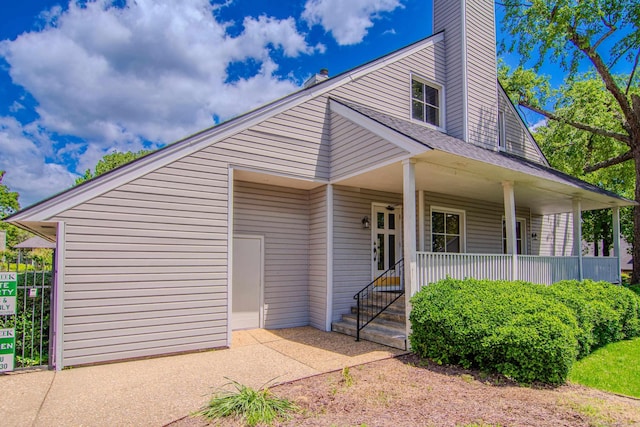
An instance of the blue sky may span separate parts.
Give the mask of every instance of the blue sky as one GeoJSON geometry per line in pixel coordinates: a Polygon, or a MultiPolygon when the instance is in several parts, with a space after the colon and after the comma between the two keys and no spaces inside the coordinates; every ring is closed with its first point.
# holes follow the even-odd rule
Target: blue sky
{"type": "Polygon", "coordinates": [[[20,193],[20,204],[25,207],[71,186],[77,176],[93,166],[106,153],[159,147],[297,90],[308,77],[323,67],[335,75],[409,44],[431,34],[431,2],[423,0],[296,0],[287,1],[251,0],[77,0],[0,1],[0,170],[7,170],[3,183],[20,193]]]}

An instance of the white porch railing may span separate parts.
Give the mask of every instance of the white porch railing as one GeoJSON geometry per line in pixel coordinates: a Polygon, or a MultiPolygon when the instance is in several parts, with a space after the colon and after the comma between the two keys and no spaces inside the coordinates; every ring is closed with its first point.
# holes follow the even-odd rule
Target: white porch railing
{"type": "Polygon", "coordinates": [[[579,257],[562,257],[544,256],[518,255],[518,279],[534,283],[549,284],[562,280],[569,279],[580,279],[579,264],[579,257]]]}
{"type": "Polygon", "coordinates": [[[511,278],[512,260],[511,256],[498,254],[494,255],[451,253],[437,253],[417,252],[417,270],[418,282],[420,286],[435,282],[445,278],[448,276],[455,279],[464,279],[470,277],[481,279],[498,280],[511,278]]]}
{"type": "MultiPolygon", "coordinates": [[[[417,252],[417,276],[419,287],[449,277],[457,279],[471,278],[495,280],[510,280],[514,279],[512,275],[513,261],[511,255],[491,254],[470,254],[417,252]]],[[[517,260],[518,273],[516,279],[543,284],[548,284],[567,279],[580,279],[580,257],[563,257],[518,255],[517,260]]],[[[617,257],[582,257],[584,279],[602,280],[616,283],[619,277],[617,257]]]]}
{"type": "Polygon", "coordinates": [[[588,278],[597,281],[608,281],[616,284],[619,281],[620,265],[617,257],[582,257],[583,267],[583,274],[584,278],[588,278]]]}

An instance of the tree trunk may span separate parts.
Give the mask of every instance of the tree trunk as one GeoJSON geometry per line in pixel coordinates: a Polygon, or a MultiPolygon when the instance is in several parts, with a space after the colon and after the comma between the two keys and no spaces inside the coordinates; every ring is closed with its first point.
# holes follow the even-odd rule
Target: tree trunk
{"type": "MultiPolygon", "coordinates": [[[[633,232],[632,253],[633,269],[631,279],[631,284],[636,284],[640,283],[640,206],[636,205],[633,211],[633,232]]],[[[634,151],[635,175],[635,201],[640,204],[640,149],[636,148],[634,151]]]]}

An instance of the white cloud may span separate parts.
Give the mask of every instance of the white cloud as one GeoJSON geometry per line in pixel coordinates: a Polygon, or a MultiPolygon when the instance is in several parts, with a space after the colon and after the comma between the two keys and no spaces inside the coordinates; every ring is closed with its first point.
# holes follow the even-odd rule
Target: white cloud
{"type": "Polygon", "coordinates": [[[543,119],[530,126],[530,131],[533,132],[537,131],[539,128],[547,126],[548,122],[547,119],[543,119]]]}
{"type": "MultiPolygon", "coordinates": [[[[40,15],[47,21],[42,30],[22,34],[13,41],[0,41],[0,54],[9,64],[9,72],[14,83],[25,88],[37,102],[38,120],[32,124],[53,134],[74,136],[88,141],[89,147],[75,141],[68,146],[56,146],[55,155],[65,154],[76,159],[78,172],[91,167],[107,151],[139,150],[144,140],[159,144],[170,142],[212,125],[214,115],[224,120],[298,89],[294,82],[277,76],[278,67],[272,58],[273,50],[280,50],[284,56],[293,57],[322,50],[323,46],[310,47],[306,42],[304,34],[298,32],[293,18],[278,19],[265,16],[244,18],[242,32],[233,38],[227,31],[231,23],[219,22],[215,12],[226,5],[212,5],[206,0],[128,0],[125,7],[114,7],[111,0],[98,0],[79,4],[72,0],[67,11],[57,7],[40,15]],[[247,61],[259,64],[255,73],[230,80],[226,70],[230,63],[247,61]]],[[[29,138],[22,138],[15,143],[29,145],[29,138]]]]}
{"type": "Polygon", "coordinates": [[[15,101],[10,105],[9,110],[10,112],[15,113],[21,110],[25,109],[24,105],[23,105],[17,101],[15,101]]]}
{"type": "Polygon", "coordinates": [[[401,6],[401,0],[307,0],[302,18],[312,25],[320,24],[326,31],[331,33],[339,45],[348,45],[360,43],[367,34],[369,28],[373,26],[373,20],[378,18],[381,12],[390,12],[401,6]]]}
{"type": "Polygon", "coordinates": [[[24,127],[16,120],[10,117],[0,117],[0,164],[0,170],[7,171],[2,182],[12,190],[20,193],[19,201],[22,207],[32,204],[39,200],[69,187],[73,184],[76,176],[68,171],[63,165],[45,161],[47,154],[51,149],[51,143],[47,136],[38,129],[32,126],[24,127]]]}

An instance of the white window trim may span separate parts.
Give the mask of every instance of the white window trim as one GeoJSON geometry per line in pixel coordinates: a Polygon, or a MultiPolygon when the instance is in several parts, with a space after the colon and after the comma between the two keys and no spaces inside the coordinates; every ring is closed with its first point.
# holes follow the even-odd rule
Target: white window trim
{"type": "MultiPolygon", "coordinates": [[[[529,251],[528,250],[528,244],[527,223],[527,219],[523,217],[516,217],[516,222],[521,222],[522,226],[521,231],[522,229],[522,247],[523,251],[520,255],[528,255],[529,251]]],[[[501,223],[501,251],[504,252],[504,248],[503,243],[506,237],[504,234],[504,230],[501,223]]],[[[503,214],[502,218],[502,222],[504,223],[506,222],[506,218],[503,214]]]]}
{"type": "Polygon", "coordinates": [[[411,72],[410,75],[408,91],[409,97],[408,112],[409,110],[409,117],[412,122],[420,124],[430,128],[438,130],[446,133],[446,118],[445,89],[443,85],[416,73],[411,72]],[[413,119],[412,99],[413,101],[412,92],[412,85],[413,79],[432,87],[438,90],[439,96],[439,108],[440,116],[439,118],[440,126],[436,126],[423,120],[413,119]]]}
{"type": "Polygon", "coordinates": [[[461,249],[459,253],[466,253],[466,211],[464,210],[439,206],[430,206],[429,221],[429,251],[427,252],[432,252],[433,246],[433,227],[432,218],[434,212],[441,213],[451,213],[460,215],[461,219],[461,249]]]}

